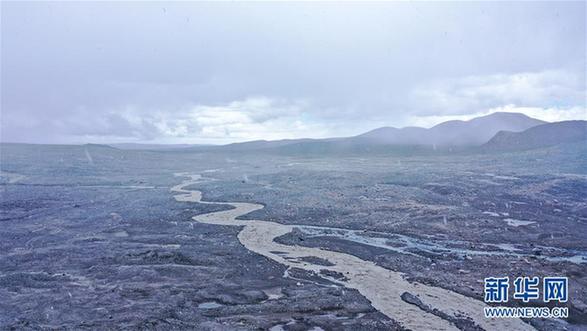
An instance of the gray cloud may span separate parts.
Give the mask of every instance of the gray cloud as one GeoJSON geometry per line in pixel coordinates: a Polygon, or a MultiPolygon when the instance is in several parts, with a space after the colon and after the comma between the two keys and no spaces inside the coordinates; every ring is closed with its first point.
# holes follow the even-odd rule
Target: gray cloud
{"type": "Polygon", "coordinates": [[[585,3],[498,3],[252,3],[36,3],[2,2],[2,141],[54,142],[127,141],[218,143],[249,139],[335,136],[353,134],[382,125],[409,125],[452,116],[467,116],[499,108],[531,109],[534,114],[580,114],[585,107],[585,3]]]}
{"type": "Polygon", "coordinates": [[[420,114],[442,115],[451,114],[464,114],[496,107],[506,104],[514,104],[532,107],[561,107],[565,108],[584,104],[587,97],[584,81],[579,73],[560,70],[550,70],[546,71],[522,73],[500,74],[481,76],[469,76],[456,79],[443,79],[415,88],[410,95],[412,104],[417,104],[420,108],[414,111],[420,114]]]}

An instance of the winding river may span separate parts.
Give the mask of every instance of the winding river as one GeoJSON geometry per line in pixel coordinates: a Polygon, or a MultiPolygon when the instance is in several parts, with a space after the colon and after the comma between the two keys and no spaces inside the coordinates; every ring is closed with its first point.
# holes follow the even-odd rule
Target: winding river
{"type": "Polygon", "coordinates": [[[173,197],[178,201],[217,205],[231,205],[233,209],[194,216],[193,220],[201,223],[238,226],[243,227],[237,237],[245,248],[291,268],[298,268],[313,272],[321,277],[339,285],[356,290],[369,300],[374,308],[409,329],[418,330],[459,330],[451,320],[460,319],[469,319],[482,328],[488,330],[535,330],[530,325],[519,319],[489,319],[484,317],[484,307],[488,306],[481,301],[444,289],[405,280],[402,273],[381,267],[352,255],[316,248],[279,244],[273,240],[290,232],[298,226],[258,220],[237,220],[238,217],[263,208],[260,204],[237,202],[211,202],[202,200],[202,193],[197,190],[189,190],[184,188],[205,181],[200,175],[176,174],[189,178],[183,182],[171,188],[171,192],[178,193],[173,197]],[[409,292],[431,309],[424,310],[417,305],[406,302],[401,297],[405,292],[409,292]],[[329,261],[328,265],[309,262],[309,257],[316,257],[329,261]],[[345,277],[337,277],[333,275],[341,275],[345,277]]]}

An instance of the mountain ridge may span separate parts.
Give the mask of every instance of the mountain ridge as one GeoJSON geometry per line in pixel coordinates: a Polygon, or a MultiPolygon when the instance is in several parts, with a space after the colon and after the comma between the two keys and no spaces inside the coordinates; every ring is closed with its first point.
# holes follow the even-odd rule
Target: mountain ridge
{"type": "Polygon", "coordinates": [[[453,120],[440,123],[430,128],[426,128],[411,126],[402,128],[388,127],[380,127],[356,136],[337,138],[313,139],[289,139],[270,141],[255,141],[229,144],[217,147],[221,150],[242,151],[261,150],[276,150],[282,152],[302,153],[306,151],[313,153],[341,152],[345,151],[364,152],[389,149],[398,150],[407,150],[408,146],[416,150],[430,150],[475,147],[480,146],[488,141],[499,131],[510,131],[519,132],[547,122],[532,118],[520,113],[498,112],[475,118],[466,121],[458,120],[453,120]]]}
{"type": "Polygon", "coordinates": [[[537,148],[548,147],[566,143],[583,142],[587,143],[587,121],[581,120],[574,120],[570,121],[564,121],[539,125],[520,132],[500,131],[489,141],[480,147],[484,150],[489,151],[497,150],[502,151],[508,151],[525,150],[537,148]]]}
{"type": "Polygon", "coordinates": [[[408,127],[399,129],[391,127],[384,127],[372,130],[358,136],[369,139],[376,143],[382,143],[394,145],[425,145],[448,146],[469,146],[480,145],[488,141],[499,131],[512,131],[517,132],[522,131],[534,126],[547,123],[520,113],[500,112],[496,112],[488,115],[474,118],[466,121],[458,120],[453,120],[440,123],[430,128],[408,127]]]}
{"type": "MultiPolygon", "coordinates": [[[[309,138],[270,140],[258,140],[220,145],[197,145],[177,150],[207,152],[221,151],[230,152],[269,152],[303,154],[371,152],[396,152],[400,153],[441,152],[450,152],[470,150],[489,151],[508,150],[507,139],[518,139],[516,133],[521,133],[536,127],[545,126],[547,127],[530,134],[531,138],[518,138],[522,140],[529,139],[534,143],[512,142],[521,146],[541,146],[541,144],[556,144],[556,139],[533,137],[541,132],[550,133],[549,125],[562,122],[550,123],[536,119],[520,113],[502,112],[497,112],[468,120],[453,120],[440,123],[429,128],[425,128],[412,126],[400,128],[386,126],[374,129],[358,135],[349,137],[314,139],[309,138]]],[[[580,136],[575,127],[568,140],[573,140],[580,136]]],[[[557,135],[565,137],[564,132],[557,135]]]]}

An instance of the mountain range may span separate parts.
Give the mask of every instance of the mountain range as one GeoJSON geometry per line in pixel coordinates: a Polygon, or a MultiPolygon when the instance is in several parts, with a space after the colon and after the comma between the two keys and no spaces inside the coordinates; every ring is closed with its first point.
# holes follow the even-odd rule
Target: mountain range
{"type": "Polygon", "coordinates": [[[546,123],[546,122],[531,118],[525,115],[517,113],[513,113],[498,112],[489,115],[472,119],[468,121],[453,120],[441,123],[428,129],[417,127],[408,127],[400,129],[389,127],[384,127],[373,130],[358,136],[355,138],[367,140],[372,143],[392,145],[425,145],[448,146],[477,146],[487,142],[496,134],[500,131],[505,131],[520,132],[535,126],[546,123]]]}
{"type": "Polygon", "coordinates": [[[490,140],[482,146],[483,149],[488,150],[508,151],[509,150],[524,150],[547,147],[567,143],[583,142],[587,144],[587,121],[574,120],[576,121],[565,121],[540,125],[533,127],[521,132],[500,131],[490,140]]]}
{"type": "Polygon", "coordinates": [[[479,117],[466,121],[454,120],[441,123],[430,128],[412,127],[399,128],[383,127],[352,137],[319,139],[290,139],[269,141],[261,140],[223,145],[195,145],[185,149],[195,151],[228,151],[232,152],[261,151],[284,153],[311,153],[378,152],[409,152],[446,151],[476,149],[484,151],[504,151],[528,149],[551,146],[563,143],[586,141],[587,121],[570,121],[551,123],[532,118],[520,113],[497,112],[486,116],[479,117]]]}

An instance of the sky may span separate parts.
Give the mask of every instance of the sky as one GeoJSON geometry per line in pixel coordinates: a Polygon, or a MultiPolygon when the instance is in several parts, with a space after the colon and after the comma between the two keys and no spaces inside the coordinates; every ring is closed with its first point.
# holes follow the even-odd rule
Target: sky
{"type": "Polygon", "coordinates": [[[519,112],[548,121],[587,119],[586,64],[586,2],[379,2],[375,3],[193,2],[1,2],[1,90],[0,137],[2,142],[55,143],[115,143],[120,142],[218,144],[261,139],[316,138],[356,135],[381,126],[430,126],[449,119],[467,119],[497,111],[519,112]]]}

